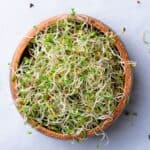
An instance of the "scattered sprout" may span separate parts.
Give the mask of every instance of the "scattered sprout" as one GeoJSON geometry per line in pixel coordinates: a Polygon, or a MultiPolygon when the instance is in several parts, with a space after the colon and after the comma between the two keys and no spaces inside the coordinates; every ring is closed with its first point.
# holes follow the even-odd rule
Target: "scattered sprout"
{"type": "Polygon", "coordinates": [[[136,112],[132,112],[126,111],[123,113],[127,116],[137,116],[137,113],[136,112]]]}
{"type": "Polygon", "coordinates": [[[143,42],[148,45],[150,45],[150,31],[146,30],[143,34],[143,42]]]}
{"type": "Polygon", "coordinates": [[[143,34],[142,38],[145,45],[147,45],[149,54],[150,52],[150,31],[148,30],[147,30],[143,32],[143,34]]]}
{"type": "Polygon", "coordinates": [[[122,29],[122,33],[125,33],[126,32],[126,28],[124,26],[122,29]]]}
{"type": "Polygon", "coordinates": [[[96,150],[100,150],[100,145],[99,142],[96,146],[96,150]]]}
{"type": "MultiPolygon", "coordinates": [[[[125,111],[124,114],[129,118],[127,118],[129,121],[133,121],[134,117],[137,117],[138,114],[135,112],[129,111],[125,111]]],[[[132,123],[134,122],[130,122],[132,123]]]]}
{"type": "Polygon", "coordinates": [[[137,65],[135,61],[130,61],[130,63],[132,67],[136,67],[136,65],[137,65]]]}
{"type": "MultiPolygon", "coordinates": [[[[36,25],[33,26],[34,29],[38,29],[36,25]]],[[[33,41],[34,41],[34,40],[33,39],[33,41]]]]}
{"type": "MultiPolygon", "coordinates": [[[[26,50],[28,53],[23,59],[16,72],[17,86],[18,92],[17,105],[20,112],[24,115],[25,119],[30,120],[32,119],[36,121],[41,125],[53,131],[65,134],[74,134],[78,135],[82,138],[86,138],[86,132],[100,124],[105,120],[112,117],[112,115],[120,99],[123,95],[124,79],[124,63],[114,45],[114,36],[111,32],[103,34],[85,22],[78,21],[74,18],[69,17],[54,24],[40,32],[32,39],[26,50]]],[[[74,8],[72,11],[75,16],[74,8]]]]}
{"type": "Polygon", "coordinates": [[[137,0],[137,4],[141,4],[141,1],[137,0]]]}
{"type": "Polygon", "coordinates": [[[74,8],[72,8],[71,11],[71,16],[75,16],[76,14],[76,12],[74,8]]]}
{"type": "Polygon", "coordinates": [[[29,5],[30,8],[34,7],[34,5],[35,4],[31,3],[29,5]]]}
{"type": "Polygon", "coordinates": [[[150,135],[149,133],[148,138],[150,141],[150,135]]]}
{"type": "Polygon", "coordinates": [[[26,132],[30,135],[33,133],[30,131],[26,132]]]}

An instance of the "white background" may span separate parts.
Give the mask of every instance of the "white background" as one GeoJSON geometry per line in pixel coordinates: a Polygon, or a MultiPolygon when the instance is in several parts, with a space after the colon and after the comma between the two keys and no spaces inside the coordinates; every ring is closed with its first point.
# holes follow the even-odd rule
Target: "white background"
{"type": "Polygon", "coordinates": [[[25,125],[23,120],[17,111],[12,101],[9,89],[9,68],[8,64],[11,61],[14,51],[21,39],[29,29],[43,20],[55,15],[67,12],[69,12],[71,8],[75,8],[77,12],[93,16],[107,24],[119,35],[127,48],[130,58],[136,61],[137,65],[134,71],[134,83],[129,105],[128,105],[126,109],[133,112],[135,112],[139,115],[131,117],[131,119],[123,114],[106,132],[109,138],[110,142],[107,146],[101,145],[101,150],[150,150],[150,140],[147,138],[150,133],[150,74],[150,46],[144,44],[142,37],[143,32],[150,29],[150,0],[141,0],[141,4],[137,4],[137,0],[29,0],[0,0],[0,150],[95,150],[98,143],[100,143],[100,137],[95,137],[91,138],[81,143],[73,143],[59,140],[47,137],[30,128],[29,126],[25,125]],[[126,32],[121,35],[122,27],[126,27],[126,32]],[[35,3],[33,8],[29,8],[29,2],[35,3]],[[32,135],[28,135],[28,131],[32,131],[32,135]]]}

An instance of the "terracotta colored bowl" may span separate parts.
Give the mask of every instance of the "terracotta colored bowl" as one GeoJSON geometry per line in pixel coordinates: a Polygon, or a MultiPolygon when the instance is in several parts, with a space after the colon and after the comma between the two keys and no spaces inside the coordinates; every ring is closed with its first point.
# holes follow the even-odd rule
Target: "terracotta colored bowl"
{"type": "MultiPolygon", "coordinates": [[[[40,31],[54,23],[58,20],[63,20],[63,19],[68,17],[68,15],[64,14],[66,15],[57,16],[44,21],[31,30],[24,38],[19,45],[13,57],[11,65],[10,78],[10,85],[11,91],[14,101],[15,102],[16,102],[17,94],[17,89],[16,85],[17,85],[16,81],[13,81],[11,80],[14,75],[14,73],[16,70],[24,54],[25,49],[29,43],[32,38],[40,31]]],[[[124,94],[123,98],[121,99],[120,100],[115,110],[112,115],[112,118],[110,119],[106,119],[103,123],[87,132],[87,136],[91,136],[98,132],[102,131],[108,127],[113,123],[113,121],[117,119],[120,115],[124,109],[127,103],[129,95],[131,90],[132,80],[132,71],[131,67],[129,63],[125,63],[124,68],[125,75],[124,94]]],[[[33,126],[39,131],[48,136],[50,136],[61,139],[69,139],[78,138],[78,137],[74,135],[64,134],[58,133],[48,129],[38,124],[36,121],[32,120],[28,122],[33,126]]],[[[107,32],[111,31],[112,30],[101,22],[91,17],[83,15],[77,15],[76,18],[77,20],[82,21],[86,21],[91,25],[99,30],[104,33],[107,32]]],[[[126,50],[122,43],[116,35],[115,37],[115,45],[120,54],[121,57],[124,62],[128,62],[129,60],[126,50]]]]}

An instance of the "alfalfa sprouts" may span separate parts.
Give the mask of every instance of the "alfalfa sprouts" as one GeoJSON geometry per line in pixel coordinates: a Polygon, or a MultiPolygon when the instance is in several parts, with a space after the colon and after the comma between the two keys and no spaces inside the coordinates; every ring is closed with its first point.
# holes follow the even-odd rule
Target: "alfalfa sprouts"
{"type": "Polygon", "coordinates": [[[34,120],[39,124],[49,129],[59,133],[68,134],[80,135],[80,137],[86,137],[86,132],[100,124],[105,120],[112,117],[112,115],[120,99],[123,95],[124,79],[124,64],[114,44],[115,41],[114,34],[110,32],[106,33],[102,33],[87,23],[88,22],[77,21],[75,16],[71,16],[66,19],[59,21],[39,32],[31,41],[26,49],[26,53],[17,69],[15,77],[17,84],[18,93],[17,104],[19,110],[27,120],[34,120]]]}

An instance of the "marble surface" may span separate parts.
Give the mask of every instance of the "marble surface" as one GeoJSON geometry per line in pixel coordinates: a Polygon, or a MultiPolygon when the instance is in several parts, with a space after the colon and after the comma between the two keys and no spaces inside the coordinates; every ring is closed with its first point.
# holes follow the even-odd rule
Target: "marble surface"
{"type": "Polygon", "coordinates": [[[150,100],[149,96],[150,92],[150,46],[143,43],[142,36],[143,32],[150,31],[150,0],[142,0],[139,5],[136,0],[89,0],[24,0],[0,0],[0,74],[0,145],[0,149],[3,150],[53,150],[94,150],[98,149],[105,150],[150,150],[150,140],[148,136],[150,133],[150,100]],[[41,21],[50,17],[70,11],[74,7],[78,13],[86,14],[95,17],[110,26],[120,37],[126,46],[131,59],[137,62],[137,66],[134,70],[134,83],[129,105],[127,106],[126,110],[137,113],[137,116],[133,116],[130,118],[123,114],[110,128],[106,130],[106,133],[109,138],[109,144],[105,145],[105,143],[100,141],[100,137],[93,137],[88,139],[81,143],[76,142],[73,144],[69,141],[62,141],[47,137],[32,129],[27,125],[25,125],[23,120],[17,111],[12,101],[9,89],[9,68],[8,63],[10,63],[12,56],[19,42],[26,32],[41,21]],[[121,33],[124,26],[126,28],[126,32],[122,35],[121,33]],[[34,3],[34,7],[29,8],[30,3],[34,3]],[[97,143],[100,143],[100,147],[96,149],[97,143]],[[30,130],[32,134],[27,134],[30,130]]]}

